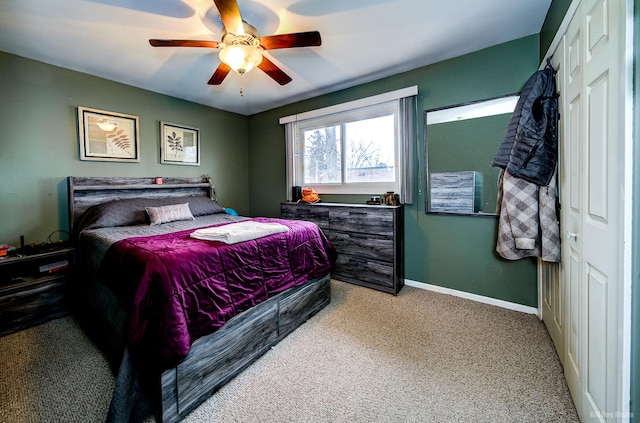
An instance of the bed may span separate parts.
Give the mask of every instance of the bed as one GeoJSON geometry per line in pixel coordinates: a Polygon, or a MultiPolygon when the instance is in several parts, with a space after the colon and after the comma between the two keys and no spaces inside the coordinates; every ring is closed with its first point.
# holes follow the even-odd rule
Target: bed
{"type": "Polygon", "coordinates": [[[164,178],[159,185],[154,178],[134,178],[68,177],[70,231],[76,247],[77,268],[69,297],[81,324],[103,351],[117,374],[115,387],[107,421],[140,421],[152,413],[158,421],[169,422],[179,421],[278,342],[330,302],[329,276],[335,259],[335,251],[320,229],[310,222],[238,216],[220,207],[215,200],[215,189],[207,176],[196,178],[164,178]]]}

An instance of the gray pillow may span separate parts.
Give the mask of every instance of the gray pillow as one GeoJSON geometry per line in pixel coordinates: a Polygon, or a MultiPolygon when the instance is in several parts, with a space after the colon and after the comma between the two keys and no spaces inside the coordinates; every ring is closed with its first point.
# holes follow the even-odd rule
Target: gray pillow
{"type": "Polygon", "coordinates": [[[198,216],[221,213],[225,213],[224,209],[216,202],[209,197],[177,197],[155,198],[136,198],[112,201],[92,206],[86,210],[80,218],[76,230],[76,234],[86,229],[92,229],[108,227],[127,226],[149,223],[149,219],[145,209],[147,207],[158,207],[180,203],[188,203],[193,216],[198,216]]]}
{"type": "Polygon", "coordinates": [[[179,202],[188,202],[190,210],[194,216],[210,215],[212,214],[225,213],[224,208],[220,206],[217,202],[213,200],[208,197],[189,197],[185,198],[181,198],[179,202]]]}
{"type": "Polygon", "coordinates": [[[152,226],[175,221],[190,220],[196,220],[192,214],[188,203],[184,203],[182,204],[176,204],[157,207],[146,207],[145,209],[150,219],[150,225],[152,226]]]}

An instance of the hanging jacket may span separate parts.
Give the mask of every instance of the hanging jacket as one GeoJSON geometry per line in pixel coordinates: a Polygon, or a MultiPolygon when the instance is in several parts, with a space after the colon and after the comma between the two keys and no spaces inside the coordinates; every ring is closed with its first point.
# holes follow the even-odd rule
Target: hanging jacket
{"type": "Polygon", "coordinates": [[[543,70],[535,72],[525,84],[521,93],[507,130],[505,137],[492,162],[492,166],[506,169],[512,176],[520,178],[540,186],[545,186],[549,184],[557,163],[558,125],[558,97],[555,84],[555,70],[549,65],[543,70]]]}
{"type": "Polygon", "coordinates": [[[511,176],[508,171],[501,171],[499,179],[498,208],[499,220],[496,250],[501,257],[511,260],[515,260],[527,257],[539,257],[548,262],[560,262],[561,256],[560,234],[556,203],[557,199],[556,178],[556,172],[552,173],[552,178],[548,186],[542,187],[523,179],[511,176]]]}

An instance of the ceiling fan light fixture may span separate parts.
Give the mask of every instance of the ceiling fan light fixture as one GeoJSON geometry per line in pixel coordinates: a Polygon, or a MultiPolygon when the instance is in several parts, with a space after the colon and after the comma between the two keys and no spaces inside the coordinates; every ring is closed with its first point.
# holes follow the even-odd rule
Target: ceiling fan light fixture
{"type": "Polygon", "coordinates": [[[219,50],[219,59],[231,68],[231,69],[240,74],[247,73],[262,62],[262,55],[258,47],[252,45],[240,44],[230,44],[219,50]]]}
{"type": "Polygon", "coordinates": [[[213,0],[220,13],[220,20],[223,25],[221,33],[221,41],[191,40],[174,40],[152,39],[148,40],[152,47],[194,47],[217,48],[219,52],[220,63],[207,83],[214,86],[221,84],[226,77],[232,70],[241,75],[248,72],[257,67],[278,84],[285,85],[291,82],[292,78],[288,75],[277,65],[269,60],[268,56],[263,56],[263,50],[270,50],[302,47],[321,46],[321,39],[319,31],[309,31],[260,37],[256,28],[242,20],[238,6],[237,0],[213,0]]]}

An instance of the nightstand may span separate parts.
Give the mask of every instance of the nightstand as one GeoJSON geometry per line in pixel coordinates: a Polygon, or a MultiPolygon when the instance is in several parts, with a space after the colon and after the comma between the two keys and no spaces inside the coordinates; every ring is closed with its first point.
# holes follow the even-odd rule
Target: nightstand
{"type": "Polygon", "coordinates": [[[62,316],[68,313],[65,301],[65,293],[66,285],[75,264],[75,248],[60,248],[51,251],[21,256],[0,258],[0,337],[62,316]]]}

